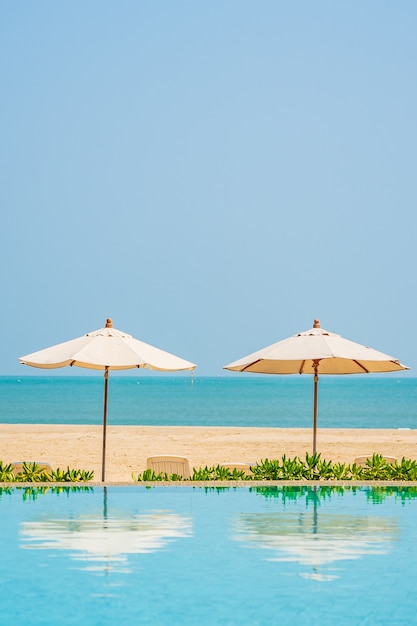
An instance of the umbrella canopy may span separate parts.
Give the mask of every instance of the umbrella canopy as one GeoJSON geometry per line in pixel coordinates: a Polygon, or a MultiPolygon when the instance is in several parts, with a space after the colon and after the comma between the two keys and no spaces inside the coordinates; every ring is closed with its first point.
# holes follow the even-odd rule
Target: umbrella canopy
{"type": "Polygon", "coordinates": [[[314,319],[313,328],[278,342],[231,363],[223,368],[233,371],[272,374],[314,374],[314,407],[313,452],[316,452],[317,406],[318,391],[317,386],[319,373],[328,375],[390,372],[409,369],[393,357],[362,345],[343,338],[340,335],[321,329],[319,319],[314,319]]]}
{"type": "Polygon", "coordinates": [[[112,327],[112,320],[108,317],[105,327],[88,333],[80,337],[19,358],[20,363],[34,367],[48,369],[58,368],[68,366],[76,366],[89,369],[103,370],[105,383],[104,394],[103,439],[102,480],[105,481],[105,462],[108,380],[108,370],[124,370],[134,368],[143,368],[166,372],[173,371],[194,370],[196,365],[172,354],[138,340],[127,334],[112,327]]]}

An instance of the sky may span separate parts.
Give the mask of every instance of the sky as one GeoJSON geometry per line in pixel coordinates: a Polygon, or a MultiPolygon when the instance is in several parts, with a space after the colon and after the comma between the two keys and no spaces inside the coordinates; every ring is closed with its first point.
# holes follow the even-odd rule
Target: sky
{"type": "Polygon", "coordinates": [[[197,364],[198,375],[228,375],[221,367],[249,353],[311,327],[316,316],[324,328],[398,358],[417,373],[416,324],[417,130],[417,4],[414,0],[288,1],[280,0],[153,0],[60,0],[3,0],[0,4],[0,205],[3,213],[0,240],[2,348],[0,352],[0,375],[34,375],[37,371],[19,364],[18,357],[101,328],[109,316],[116,328],[197,364]]]}

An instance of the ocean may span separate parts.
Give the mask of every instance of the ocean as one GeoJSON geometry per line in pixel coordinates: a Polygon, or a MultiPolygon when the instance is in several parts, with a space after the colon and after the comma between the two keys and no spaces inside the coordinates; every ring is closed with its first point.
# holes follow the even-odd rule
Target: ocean
{"type": "MultiPolygon", "coordinates": [[[[309,376],[264,376],[248,374],[214,377],[154,375],[140,374],[128,376],[112,371],[109,376],[108,425],[228,426],[233,427],[311,427],[313,408],[313,378],[309,376]]],[[[318,406],[318,428],[390,428],[417,429],[417,378],[390,374],[386,376],[321,376],[319,383],[318,406]]],[[[0,376],[0,423],[18,424],[78,424],[101,425],[103,417],[103,375],[82,376],[0,376]]]]}

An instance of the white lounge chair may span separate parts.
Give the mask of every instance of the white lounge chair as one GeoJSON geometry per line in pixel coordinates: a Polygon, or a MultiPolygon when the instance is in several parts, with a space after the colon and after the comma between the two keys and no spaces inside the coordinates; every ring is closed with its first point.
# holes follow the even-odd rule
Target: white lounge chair
{"type": "MultiPolygon", "coordinates": [[[[53,472],[52,468],[50,464],[42,461],[27,461],[24,463],[28,466],[34,463],[35,463],[39,469],[44,470],[50,474],[53,472]]],[[[23,472],[23,468],[24,462],[13,462],[11,463],[12,467],[12,470],[14,475],[16,475],[22,472],[23,472]]]]}
{"type": "MultiPolygon", "coordinates": [[[[373,458],[373,454],[369,454],[371,455],[360,456],[355,458],[355,464],[359,466],[366,467],[367,465],[367,460],[373,458]]],[[[386,461],[386,462],[390,464],[394,464],[397,460],[397,458],[395,457],[382,455],[382,459],[386,461]]]]}
{"type": "Polygon", "coordinates": [[[166,455],[158,455],[147,458],[147,469],[153,470],[156,474],[165,473],[169,476],[175,474],[183,478],[189,478],[190,476],[189,462],[188,458],[182,456],[166,455]]]}
{"type": "Polygon", "coordinates": [[[230,469],[228,470],[233,471],[235,469],[238,471],[244,471],[246,475],[251,475],[250,467],[256,465],[256,463],[238,462],[226,462],[224,463],[220,463],[219,466],[223,468],[230,469]]]}

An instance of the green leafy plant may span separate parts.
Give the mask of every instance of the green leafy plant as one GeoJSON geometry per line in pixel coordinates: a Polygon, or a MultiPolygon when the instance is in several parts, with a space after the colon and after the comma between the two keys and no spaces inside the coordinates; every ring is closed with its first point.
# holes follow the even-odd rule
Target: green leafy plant
{"type": "Polygon", "coordinates": [[[31,463],[23,462],[22,469],[15,476],[15,482],[51,482],[51,476],[50,472],[38,464],[34,462],[31,463]]]}
{"type": "MultiPolygon", "coordinates": [[[[305,461],[303,471],[303,478],[307,480],[317,480],[321,478],[320,473],[319,464],[321,455],[318,453],[314,453],[310,455],[306,453],[305,461]]],[[[328,472],[328,467],[326,467],[326,471],[328,472]]],[[[323,465],[323,462],[320,463],[323,465]]]]}
{"type": "MultiPolygon", "coordinates": [[[[280,480],[286,477],[281,466],[278,460],[270,460],[266,458],[261,461],[251,468],[253,475],[254,480],[280,480]]],[[[285,458],[283,456],[283,461],[285,458]]]]}
{"type": "Polygon", "coordinates": [[[12,464],[5,464],[4,465],[2,461],[0,461],[0,482],[12,482],[14,479],[13,469],[12,464]]]}
{"type": "MultiPolygon", "coordinates": [[[[320,453],[311,454],[306,453],[304,461],[298,457],[288,458],[284,455],[281,459],[264,459],[250,467],[250,474],[242,470],[232,469],[218,465],[217,466],[194,468],[191,476],[188,480],[195,482],[254,480],[261,481],[279,481],[284,480],[303,481],[365,480],[369,481],[390,480],[417,481],[417,461],[403,458],[400,463],[389,463],[380,454],[375,454],[366,460],[366,465],[337,463],[328,460],[322,459],[320,453]]],[[[151,481],[182,480],[180,476],[175,475],[156,474],[151,470],[147,470],[138,476],[131,475],[135,481],[151,481]]]]}
{"type": "Polygon", "coordinates": [[[65,482],[66,480],[67,473],[65,470],[61,470],[60,468],[55,469],[57,470],[53,470],[51,475],[54,482],[65,482]]]}
{"type": "Polygon", "coordinates": [[[391,476],[391,470],[392,466],[380,455],[376,454],[373,454],[372,458],[367,459],[366,465],[363,469],[362,474],[362,478],[365,480],[389,480],[391,476]]]}
{"type": "Polygon", "coordinates": [[[406,459],[403,457],[400,463],[396,462],[390,468],[391,478],[395,480],[404,480],[413,481],[417,480],[417,462],[414,460],[406,459]]]}
{"type": "Polygon", "coordinates": [[[94,471],[84,470],[77,470],[79,471],[80,481],[85,482],[87,482],[93,480],[94,476],[94,471]]]}
{"type": "Polygon", "coordinates": [[[213,466],[212,471],[214,480],[230,480],[232,475],[231,469],[217,465],[217,466],[213,466]]]}
{"type": "Polygon", "coordinates": [[[304,468],[302,463],[298,457],[290,458],[287,459],[285,455],[283,455],[281,469],[282,479],[291,480],[300,480],[303,478],[304,468]]]}
{"type": "Polygon", "coordinates": [[[350,478],[351,474],[350,470],[350,466],[342,463],[334,463],[332,467],[332,472],[333,476],[332,477],[337,480],[346,480],[350,478]]]}
{"type": "Polygon", "coordinates": [[[208,468],[210,467],[205,466],[204,468],[193,468],[193,473],[191,477],[190,478],[191,481],[206,481],[215,480],[213,467],[208,468]]]}
{"type": "Polygon", "coordinates": [[[62,470],[58,468],[54,470],[47,469],[41,465],[34,462],[23,462],[21,470],[17,472],[14,469],[12,464],[7,465],[0,461],[0,482],[21,483],[44,482],[84,482],[91,481],[94,477],[94,472],[80,469],[72,469],[62,470]]]}
{"type": "Polygon", "coordinates": [[[93,480],[94,476],[94,471],[90,471],[79,469],[70,469],[68,466],[66,470],[61,470],[59,467],[50,474],[50,481],[59,482],[87,482],[93,480]]]}
{"type": "Polygon", "coordinates": [[[164,472],[158,473],[158,474],[152,469],[146,469],[143,473],[136,476],[132,473],[132,477],[135,481],[142,482],[162,481],[177,480],[181,480],[181,477],[175,474],[173,474],[170,476],[164,472]]]}
{"type": "Polygon", "coordinates": [[[183,479],[184,478],[180,475],[174,473],[174,474],[169,475],[169,476],[168,480],[173,481],[182,481],[183,479]]]}
{"type": "Polygon", "coordinates": [[[353,465],[348,466],[347,470],[350,476],[350,479],[355,480],[361,480],[363,475],[363,469],[361,465],[357,465],[356,463],[351,464],[353,465]]]}
{"type": "Polygon", "coordinates": [[[239,470],[236,468],[232,468],[234,469],[230,471],[230,475],[228,479],[229,480],[252,480],[253,476],[252,475],[248,475],[244,470],[239,470]]]}
{"type": "Polygon", "coordinates": [[[322,460],[320,459],[316,466],[316,470],[315,479],[320,480],[330,480],[335,478],[334,473],[334,465],[332,461],[322,460]]]}

